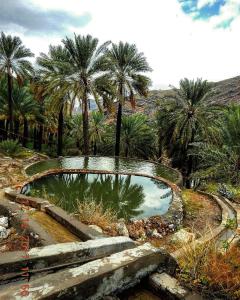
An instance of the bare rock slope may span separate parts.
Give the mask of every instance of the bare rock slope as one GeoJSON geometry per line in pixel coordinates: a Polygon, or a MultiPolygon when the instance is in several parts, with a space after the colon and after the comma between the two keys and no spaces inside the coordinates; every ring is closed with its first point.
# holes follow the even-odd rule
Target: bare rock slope
{"type": "MultiPolygon", "coordinates": [[[[240,76],[213,83],[213,90],[214,94],[209,102],[213,104],[217,104],[228,105],[232,103],[240,104],[240,76]]],[[[136,105],[136,112],[140,112],[151,116],[156,110],[156,106],[157,102],[169,97],[174,94],[174,90],[152,90],[149,94],[147,98],[138,98],[136,105]]],[[[130,114],[132,111],[130,106],[126,106],[124,110],[124,114],[130,114]]]]}

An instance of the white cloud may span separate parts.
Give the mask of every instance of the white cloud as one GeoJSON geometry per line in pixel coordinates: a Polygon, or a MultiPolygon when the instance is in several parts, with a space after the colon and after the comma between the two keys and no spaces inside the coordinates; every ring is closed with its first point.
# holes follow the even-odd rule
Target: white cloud
{"type": "Polygon", "coordinates": [[[213,5],[220,0],[198,0],[197,7],[199,9],[200,9],[208,5],[208,6],[212,6],[213,5]]]}
{"type": "MultiPolygon", "coordinates": [[[[221,15],[217,19],[211,18],[210,22],[206,22],[199,20],[193,20],[191,16],[184,14],[181,8],[181,4],[176,0],[79,0],[32,0],[34,3],[47,9],[52,8],[62,9],[81,15],[86,12],[91,13],[92,20],[87,26],[80,28],[71,28],[71,30],[81,34],[85,34],[89,33],[97,37],[102,41],[110,39],[114,42],[121,40],[136,43],[139,50],[144,52],[151,66],[154,70],[150,75],[153,81],[153,88],[166,87],[170,84],[177,85],[180,79],[184,77],[194,78],[199,77],[206,79],[215,81],[238,75],[240,71],[240,61],[239,57],[240,49],[239,37],[240,19],[238,15],[227,30],[215,28],[216,24],[232,12],[238,0],[229,0],[229,5],[221,10],[221,15]]],[[[25,43],[37,54],[42,51],[47,51],[49,43],[55,44],[59,43],[61,39],[52,36],[42,37],[37,36],[33,37],[25,36],[22,32],[21,36],[25,43]]]]}

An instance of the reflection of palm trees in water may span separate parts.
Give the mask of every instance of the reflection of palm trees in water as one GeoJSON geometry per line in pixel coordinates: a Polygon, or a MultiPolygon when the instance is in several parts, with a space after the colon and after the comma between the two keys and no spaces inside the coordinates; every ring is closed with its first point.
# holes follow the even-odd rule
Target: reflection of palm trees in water
{"type": "Polygon", "coordinates": [[[159,198],[161,199],[164,199],[169,197],[170,195],[172,198],[172,189],[166,184],[157,180],[153,179],[150,180],[159,188],[159,189],[164,191],[163,195],[159,198]]]}
{"type": "Polygon", "coordinates": [[[144,212],[138,210],[139,206],[144,203],[144,197],[143,186],[136,184],[131,184],[131,175],[125,176],[127,175],[91,174],[57,174],[59,175],[48,176],[37,181],[32,184],[34,190],[39,190],[39,196],[43,196],[50,195],[50,201],[52,194],[55,203],[70,212],[76,211],[77,201],[83,201],[88,199],[92,199],[98,203],[102,202],[105,208],[112,208],[117,214],[120,219],[122,217],[126,219],[138,216],[144,212]]]}

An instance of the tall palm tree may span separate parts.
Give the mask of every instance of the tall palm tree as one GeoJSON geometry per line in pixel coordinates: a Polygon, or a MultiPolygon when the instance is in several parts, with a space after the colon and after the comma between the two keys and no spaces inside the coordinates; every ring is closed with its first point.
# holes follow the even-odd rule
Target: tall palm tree
{"type": "Polygon", "coordinates": [[[8,112],[10,135],[13,131],[13,102],[12,95],[13,77],[17,77],[17,79],[21,80],[27,76],[28,76],[33,72],[33,68],[30,62],[26,58],[34,57],[34,54],[22,44],[21,38],[15,36],[13,37],[10,35],[5,35],[2,31],[0,38],[0,73],[6,74],[8,83],[8,112]]]}
{"type": "Polygon", "coordinates": [[[193,167],[193,155],[188,155],[193,143],[200,140],[214,139],[215,128],[209,124],[220,123],[217,117],[219,112],[219,107],[209,105],[208,101],[212,95],[212,86],[206,81],[199,79],[195,80],[188,80],[186,78],[180,81],[180,89],[174,89],[176,96],[173,97],[162,103],[159,108],[158,116],[158,124],[161,124],[161,129],[164,133],[164,143],[170,152],[174,155],[178,154],[177,161],[178,159],[178,165],[183,171],[186,182],[186,186],[190,188],[190,177],[193,167]]]}
{"type": "Polygon", "coordinates": [[[63,140],[64,114],[64,106],[71,98],[68,92],[65,87],[66,81],[66,73],[70,63],[70,58],[67,51],[64,47],[60,46],[50,46],[48,55],[41,53],[39,58],[38,56],[37,61],[40,68],[39,73],[41,83],[45,88],[44,95],[49,98],[48,105],[49,103],[49,107],[53,107],[54,111],[58,111],[58,137],[57,154],[62,156],[63,140]]]}
{"type": "Polygon", "coordinates": [[[35,120],[40,117],[40,108],[38,104],[34,99],[33,95],[30,93],[29,86],[17,87],[16,85],[13,90],[13,98],[14,110],[16,115],[15,119],[20,123],[23,123],[23,132],[22,145],[25,147],[27,143],[29,136],[29,126],[28,124],[29,120],[35,120]]]}
{"type": "Polygon", "coordinates": [[[150,82],[149,78],[140,73],[145,72],[151,71],[151,70],[143,54],[144,53],[139,53],[135,45],[121,42],[118,44],[113,44],[111,49],[107,50],[107,56],[110,70],[109,75],[113,83],[117,88],[117,93],[118,107],[116,127],[115,154],[115,156],[119,156],[120,152],[121,125],[122,121],[122,107],[124,104],[125,100],[129,100],[134,108],[135,104],[135,94],[146,96],[150,82]]]}
{"type": "Polygon", "coordinates": [[[78,96],[81,101],[83,121],[83,132],[84,148],[83,150],[84,154],[89,154],[89,129],[88,106],[88,97],[90,94],[94,96],[96,101],[98,101],[98,87],[100,78],[106,78],[103,73],[106,69],[105,59],[104,55],[109,44],[109,42],[107,42],[102,45],[98,46],[99,42],[98,39],[94,38],[90,35],[85,36],[77,35],[75,33],[74,39],[68,38],[68,37],[62,41],[70,57],[70,63],[68,67],[66,76],[67,80],[67,85],[70,91],[71,92],[78,96]]]}

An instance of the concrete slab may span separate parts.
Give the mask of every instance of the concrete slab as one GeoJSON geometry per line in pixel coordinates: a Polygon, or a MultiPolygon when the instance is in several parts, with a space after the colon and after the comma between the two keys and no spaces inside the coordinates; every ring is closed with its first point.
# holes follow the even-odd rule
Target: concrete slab
{"type": "Polygon", "coordinates": [[[2,253],[0,257],[0,277],[12,272],[20,272],[22,268],[28,266],[29,270],[41,269],[63,264],[78,263],[78,264],[95,259],[105,257],[117,252],[136,247],[134,242],[130,238],[124,237],[112,237],[110,238],[106,238],[95,240],[90,240],[86,242],[76,242],[56,244],[43,247],[33,248],[27,252],[28,257],[26,257],[26,252],[20,251],[2,253]]]}
{"type": "Polygon", "coordinates": [[[188,299],[189,300],[203,300],[203,298],[199,295],[191,293],[189,290],[181,286],[178,280],[164,272],[160,273],[155,273],[150,276],[149,281],[150,286],[156,291],[162,293],[166,295],[171,299],[184,300],[188,299]]]}
{"type": "MultiPolygon", "coordinates": [[[[148,243],[132,249],[123,251],[104,258],[87,263],[79,267],[69,269],[34,279],[28,283],[30,284],[28,299],[61,299],[96,300],[101,299],[105,296],[115,292],[119,292],[136,284],[144,277],[152,273],[160,266],[165,264],[167,259],[168,254],[161,249],[153,247],[148,243]]],[[[5,299],[12,300],[21,299],[20,290],[21,284],[19,283],[0,291],[0,299],[5,299]]]]}
{"type": "Polygon", "coordinates": [[[45,207],[45,209],[46,213],[56,220],[61,224],[64,226],[71,232],[75,235],[79,237],[82,241],[86,241],[92,239],[96,239],[106,237],[106,236],[100,233],[86,225],[79,221],[74,217],[70,215],[65,211],[59,207],[52,205],[54,206],[45,207]]]}

